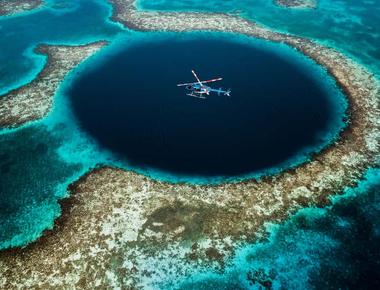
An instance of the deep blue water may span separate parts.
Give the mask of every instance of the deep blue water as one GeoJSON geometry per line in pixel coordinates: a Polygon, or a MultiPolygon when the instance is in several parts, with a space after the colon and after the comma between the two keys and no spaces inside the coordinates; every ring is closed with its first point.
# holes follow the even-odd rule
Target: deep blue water
{"type": "Polygon", "coordinates": [[[73,110],[83,130],[87,131],[103,146],[115,152],[135,167],[144,168],[152,167],[175,174],[214,176],[230,176],[246,174],[277,166],[309,147],[320,145],[323,134],[330,130],[329,125],[335,120],[334,116],[339,115],[321,81],[311,74],[308,67],[301,62],[294,63],[266,48],[210,36],[205,38],[188,37],[144,42],[134,45],[115,54],[96,68],[82,74],[72,85],[68,93],[73,110]],[[224,80],[213,85],[217,87],[232,88],[232,97],[213,95],[204,100],[187,96],[185,88],[177,87],[177,83],[194,81],[190,69],[195,69],[203,80],[221,76],[224,80]]]}

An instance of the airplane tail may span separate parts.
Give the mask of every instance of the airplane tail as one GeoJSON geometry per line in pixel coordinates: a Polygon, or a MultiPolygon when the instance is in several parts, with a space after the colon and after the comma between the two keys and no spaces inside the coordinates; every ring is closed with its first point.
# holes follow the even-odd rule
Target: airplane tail
{"type": "Polygon", "coordinates": [[[226,91],[221,88],[220,88],[217,90],[216,91],[219,97],[222,93],[224,96],[230,96],[231,91],[230,89],[226,90],[226,91]]]}

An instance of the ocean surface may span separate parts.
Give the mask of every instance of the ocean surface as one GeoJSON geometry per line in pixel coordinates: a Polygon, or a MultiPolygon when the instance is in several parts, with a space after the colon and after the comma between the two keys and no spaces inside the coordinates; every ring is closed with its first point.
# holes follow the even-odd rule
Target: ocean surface
{"type": "MultiPolygon", "coordinates": [[[[104,143],[112,137],[107,130],[119,122],[115,119],[102,131],[94,122],[112,114],[110,102],[119,102],[121,95],[136,92],[138,87],[126,82],[128,91],[123,87],[99,86],[98,90],[117,91],[105,100],[101,91],[96,97],[104,110],[82,116],[88,105],[97,107],[83,95],[83,102],[77,104],[71,99],[76,90],[92,90],[86,82],[92,82],[97,77],[104,81],[105,72],[98,70],[104,68],[115,77],[114,66],[123,68],[131,61],[139,75],[125,69],[125,74],[133,82],[141,82],[143,70],[150,74],[149,80],[161,91],[167,83],[159,80],[165,77],[172,83],[191,81],[190,69],[196,69],[202,78],[221,76],[225,78],[221,86],[232,89],[231,100],[237,111],[240,107],[238,96],[250,103],[248,109],[257,110],[256,103],[263,107],[266,101],[275,100],[275,90],[283,91],[284,102],[272,107],[269,102],[266,112],[271,112],[280,118],[293,118],[283,112],[291,106],[298,114],[315,112],[311,104],[320,110],[311,124],[310,141],[302,145],[296,139],[288,140],[290,149],[285,155],[294,163],[308,157],[304,150],[312,147],[312,151],[333,138],[341,125],[340,118],[345,107],[336,88],[323,72],[285,47],[256,43],[250,47],[260,58],[252,58],[252,63],[265,60],[267,73],[258,73],[251,65],[244,69],[251,74],[241,82],[225,68],[215,61],[202,61],[195,68],[196,55],[189,53],[183,60],[180,53],[172,52],[178,61],[189,66],[180,73],[172,75],[172,70],[157,76],[159,68],[151,65],[156,59],[150,55],[149,40],[170,37],[157,33],[146,35],[125,30],[109,20],[111,8],[105,1],[97,0],[58,1],[50,0],[45,8],[15,17],[0,17],[0,92],[4,93],[29,81],[40,71],[47,59],[32,53],[37,43],[81,44],[104,39],[111,41],[111,46],[81,65],[65,80],[56,96],[54,110],[43,120],[16,130],[0,130],[0,249],[17,246],[23,246],[39,237],[44,229],[52,227],[54,219],[61,213],[57,201],[67,195],[66,186],[96,164],[105,163],[130,168],[154,177],[174,181],[176,168],[163,168],[161,159],[157,164],[133,164],[130,151],[118,150],[111,144],[104,143]],[[288,87],[269,87],[269,72],[278,81],[283,78],[290,83],[288,87]],[[252,88],[268,92],[268,99],[249,99],[252,88]],[[302,99],[303,87],[307,82],[313,89],[312,99],[302,99]],[[262,86],[246,81],[252,73],[262,86]],[[281,69],[292,69],[292,74],[281,74],[281,69]],[[295,75],[306,83],[296,83],[295,75]],[[102,138],[96,133],[108,133],[102,138]]],[[[253,289],[271,285],[275,288],[303,289],[334,288],[379,289],[380,256],[379,242],[380,230],[379,170],[373,169],[356,188],[348,189],[326,209],[309,208],[301,211],[281,225],[268,225],[269,240],[240,247],[222,274],[205,269],[179,281],[159,280],[158,288],[211,289],[253,289]]],[[[376,1],[334,1],[320,0],[316,10],[290,10],[276,7],[272,0],[242,1],[197,1],[156,1],[140,0],[138,4],[141,9],[219,11],[236,13],[275,29],[313,38],[317,41],[333,46],[365,65],[378,77],[380,76],[380,33],[380,3],[376,1]]],[[[165,102],[158,102],[158,96],[150,106],[161,108],[150,113],[169,123],[175,115],[170,106],[183,106],[184,116],[190,116],[189,108],[199,108],[199,104],[173,85],[164,89],[175,92],[177,99],[161,94],[165,102]]],[[[222,119],[220,114],[228,112],[224,97],[213,97],[206,100],[206,106],[217,106],[216,121],[222,119]]],[[[127,116],[141,127],[150,123],[152,115],[146,110],[143,116],[127,116]]],[[[278,167],[281,157],[270,162],[256,168],[248,168],[248,172],[278,167]]],[[[126,98],[123,103],[145,109],[140,99],[126,98]]],[[[176,45],[191,41],[183,50],[190,46],[197,50],[197,35],[194,40],[182,39],[176,45]]],[[[152,45],[162,45],[163,57],[167,57],[170,47],[159,41],[152,45]]],[[[248,126],[240,126],[242,120],[228,116],[230,121],[239,122],[239,131],[248,130],[248,126]]],[[[210,174],[236,175],[243,172],[219,172],[209,169],[210,174]]],[[[223,40],[210,40],[210,50],[217,50],[216,44],[223,40]]],[[[212,131],[221,124],[210,121],[207,125],[212,131]]],[[[193,119],[197,122],[207,119],[204,112],[193,119]]],[[[185,146],[189,137],[186,133],[181,140],[180,146],[185,146]]],[[[248,43],[233,48],[244,52],[248,43]]],[[[247,121],[256,121],[255,115],[247,114],[247,121]]],[[[182,124],[191,124],[192,119],[183,117],[182,124]]],[[[236,41],[225,45],[235,45],[243,40],[236,36],[236,41]]],[[[271,124],[260,119],[265,129],[271,124]]],[[[228,58],[227,63],[233,67],[236,63],[228,58]]],[[[296,124],[294,130],[307,128],[296,124]]],[[[118,80],[109,78],[110,85],[118,80]]],[[[146,145],[143,152],[150,152],[146,145]]],[[[183,175],[176,180],[184,181],[183,175]]],[[[219,127],[226,131],[226,125],[219,127]]],[[[167,132],[165,138],[172,136],[167,132]]],[[[208,57],[200,55],[203,60],[208,57]]]]}

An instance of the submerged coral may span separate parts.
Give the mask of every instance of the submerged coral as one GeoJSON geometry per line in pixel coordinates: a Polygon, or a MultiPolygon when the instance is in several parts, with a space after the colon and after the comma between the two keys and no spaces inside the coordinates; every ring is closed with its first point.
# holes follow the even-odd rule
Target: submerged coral
{"type": "Polygon", "coordinates": [[[277,5],[283,6],[289,8],[308,8],[308,9],[317,7],[317,0],[276,0],[277,5]]]}

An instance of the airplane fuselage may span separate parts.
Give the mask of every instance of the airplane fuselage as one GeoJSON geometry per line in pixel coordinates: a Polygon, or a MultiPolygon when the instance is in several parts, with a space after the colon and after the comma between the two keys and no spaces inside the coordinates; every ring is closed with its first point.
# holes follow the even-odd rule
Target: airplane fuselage
{"type": "Polygon", "coordinates": [[[186,87],[186,88],[194,93],[201,94],[206,94],[208,95],[211,89],[210,87],[202,85],[202,86],[198,84],[194,84],[186,87]]]}
{"type": "Polygon", "coordinates": [[[203,95],[205,94],[209,96],[210,92],[215,92],[219,95],[224,94],[222,95],[230,96],[230,90],[223,90],[222,88],[216,89],[214,89],[203,84],[208,83],[219,81],[223,79],[221,78],[217,78],[204,81],[200,81],[200,80],[193,69],[192,73],[197,81],[198,82],[191,83],[187,83],[177,84],[177,86],[183,86],[188,90],[191,92],[187,95],[198,97],[205,98],[203,95]]]}

